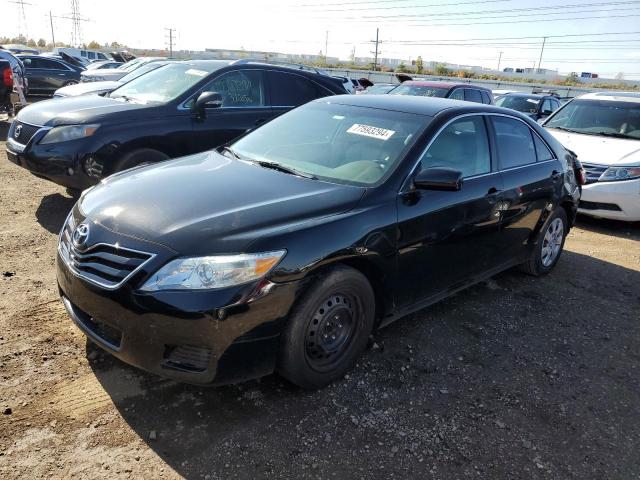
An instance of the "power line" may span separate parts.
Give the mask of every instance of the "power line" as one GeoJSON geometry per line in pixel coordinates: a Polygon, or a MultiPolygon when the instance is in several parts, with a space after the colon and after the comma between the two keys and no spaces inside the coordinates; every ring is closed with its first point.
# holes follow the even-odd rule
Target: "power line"
{"type": "MultiPolygon", "coordinates": [[[[446,3],[423,5],[380,7],[372,7],[354,8],[327,10],[325,6],[333,6],[344,5],[344,3],[322,4],[316,4],[298,5],[298,7],[315,7],[320,8],[324,11],[337,11],[342,12],[346,11],[379,10],[396,9],[419,8],[429,8],[443,6],[451,6],[450,2],[446,3]]],[[[484,4],[497,3],[503,3],[512,0],[474,0],[470,1],[459,1],[455,4],[461,6],[464,5],[484,4]]],[[[385,2],[379,1],[381,2],[359,2],[362,3],[397,3],[394,1],[385,2]]],[[[355,3],[351,2],[347,5],[352,5],[355,3]]],[[[398,0],[402,2],[407,0],[398,0]]]]}
{"type": "MultiPolygon", "coordinates": [[[[595,36],[618,35],[629,35],[640,34],[640,31],[634,31],[630,32],[609,32],[589,33],[573,34],[551,35],[546,35],[547,38],[565,38],[574,37],[595,36]]],[[[543,37],[540,35],[536,36],[505,37],[494,37],[454,39],[451,39],[447,41],[470,41],[493,40],[509,40],[532,39],[539,39],[543,37]]],[[[429,40],[414,40],[417,41],[431,41],[429,40]]]]}
{"type": "MultiPolygon", "coordinates": [[[[467,16],[489,14],[512,13],[535,12],[551,10],[602,7],[631,5],[640,3],[638,0],[624,0],[612,2],[602,2],[580,3],[565,5],[534,7],[515,8],[471,11],[473,12],[465,11],[461,12],[457,11],[450,11],[430,13],[425,13],[370,15],[360,15],[357,17],[344,17],[347,18],[353,18],[390,19],[401,18],[424,17],[467,16]]],[[[371,9],[360,9],[356,10],[350,9],[323,9],[322,12],[337,12],[360,11],[364,10],[368,11],[371,9]]],[[[420,8],[414,6],[410,7],[406,6],[396,8],[420,8]]],[[[449,7],[452,4],[444,4],[449,7]]],[[[571,14],[576,12],[567,12],[571,14]]]]}
{"type": "MultiPolygon", "coordinates": [[[[480,20],[500,18],[537,17],[543,16],[547,17],[551,15],[573,15],[587,13],[602,13],[613,12],[623,10],[627,11],[632,10],[637,10],[640,6],[636,7],[626,6],[621,6],[610,8],[598,8],[592,7],[588,10],[577,10],[570,12],[546,12],[522,14],[523,13],[516,13],[509,15],[505,14],[495,15],[486,15],[474,17],[468,17],[465,15],[480,15],[480,12],[471,14],[469,13],[462,13],[458,15],[464,15],[464,18],[438,18],[426,19],[421,15],[391,16],[371,16],[343,17],[344,20],[358,20],[358,23],[367,23],[384,21],[403,22],[445,21],[456,20],[480,20]]],[[[501,11],[487,11],[487,13],[498,13],[501,11]]],[[[430,14],[424,16],[441,16],[437,14],[430,14]]],[[[447,14],[442,17],[449,17],[451,14],[447,14]]],[[[637,4],[640,2],[633,2],[637,4]]]]}

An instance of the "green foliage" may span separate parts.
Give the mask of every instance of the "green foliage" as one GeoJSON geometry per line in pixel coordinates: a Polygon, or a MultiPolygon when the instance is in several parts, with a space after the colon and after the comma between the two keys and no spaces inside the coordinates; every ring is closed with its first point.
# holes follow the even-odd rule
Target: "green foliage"
{"type": "Polygon", "coordinates": [[[416,67],[417,73],[420,74],[423,72],[424,66],[423,60],[421,56],[418,56],[415,63],[416,67]]]}
{"type": "Polygon", "coordinates": [[[451,76],[451,72],[447,67],[446,69],[446,65],[442,63],[438,63],[435,67],[435,71],[436,75],[441,76],[451,76]]]}
{"type": "Polygon", "coordinates": [[[97,50],[101,48],[101,44],[93,40],[87,45],[88,49],[97,50]]]}

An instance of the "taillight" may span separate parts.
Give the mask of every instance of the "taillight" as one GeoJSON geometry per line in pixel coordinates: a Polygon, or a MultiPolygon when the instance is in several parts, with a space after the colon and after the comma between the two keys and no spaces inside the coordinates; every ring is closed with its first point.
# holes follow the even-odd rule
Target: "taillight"
{"type": "Polygon", "coordinates": [[[580,186],[581,185],[582,186],[586,184],[586,173],[584,169],[585,168],[580,167],[582,168],[577,169],[577,178],[580,186]]]}
{"type": "Polygon", "coordinates": [[[11,68],[6,67],[3,71],[3,84],[8,87],[12,87],[13,85],[13,76],[11,68]]]}

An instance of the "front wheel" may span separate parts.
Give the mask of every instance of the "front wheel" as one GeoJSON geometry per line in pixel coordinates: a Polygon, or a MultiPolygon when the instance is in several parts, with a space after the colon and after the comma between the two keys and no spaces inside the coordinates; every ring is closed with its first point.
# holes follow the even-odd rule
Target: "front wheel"
{"type": "Polygon", "coordinates": [[[293,309],[282,337],[277,371],[284,377],[300,387],[312,389],[322,387],[339,378],[351,369],[366,346],[369,336],[373,330],[375,313],[375,302],[374,293],[366,277],[356,270],[345,266],[339,266],[332,269],[320,277],[303,296],[293,309]]]}
{"type": "Polygon", "coordinates": [[[564,208],[558,207],[548,218],[539,233],[535,247],[532,251],[530,257],[521,267],[524,272],[536,276],[547,274],[551,271],[558,261],[562,252],[565,240],[568,233],[568,220],[564,208]]]}

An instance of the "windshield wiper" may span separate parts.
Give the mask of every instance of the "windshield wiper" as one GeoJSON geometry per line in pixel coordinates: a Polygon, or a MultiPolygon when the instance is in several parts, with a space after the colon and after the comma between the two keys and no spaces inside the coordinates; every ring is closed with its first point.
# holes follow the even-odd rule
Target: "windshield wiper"
{"type": "Polygon", "coordinates": [[[241,160],[241,158],[231,147],[225,146],[223,146],[219,148],[219,152],[221,153],[226,152],[230,153],[235,159],[241,160]]]}
{"type": "Polygon", "coordinates": [[[610,136],[610,137],[621,138],[632,139],[633,137],[628,136],[628,135],[617,132],[590,132],[595,135],[610,136]]]}
{"type": "Polygon", "coordinates": [[[317,179],[317,177],[311,174],[297,170],[293,168],[274,162],[267,161],[261,160],[250,160],[250,162],[254,163],[264,168],[267,168],[302,177],[310,179],[317,179]]]}
{"type": "Polygon", "coordinates": [[[586,133],[588,134],[590,132],[585,132],[578,130],[566,127],[558,126],[550,126],[547,128],[552,128],[564,131],[575,133],[586,133]]]}

